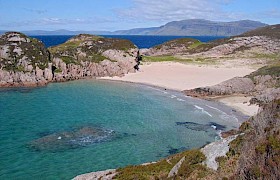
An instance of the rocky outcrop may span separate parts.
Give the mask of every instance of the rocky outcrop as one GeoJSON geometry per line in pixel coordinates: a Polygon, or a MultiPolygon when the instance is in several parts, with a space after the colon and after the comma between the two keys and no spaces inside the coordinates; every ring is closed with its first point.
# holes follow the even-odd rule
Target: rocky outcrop
{"type": "Polygon", "coordinates": [[[130,41],[118,39],[103,38],[103,37],[82,34],[72,38],[63,44],[49,48],[53,56],[53,64],[55,69],[54,74],[54,81],[58,82],[88,77],[116,76],[122,76],[127,73],[135,71],[134,67],[136,64],[135,59],[137,55],[137,48],[130,41]]]}
{"type": "Polygon", "coordinates": [[[38,86],[45,85],[50,82],[58,82],[78,79],[88,77],[117,76],[123,76],[123,75],[131,72],[135,72],[134,66],[136,65],[137,48],[134,44],[127,40],[109,38],[105,38],[97,36],[82,34],[72,38],[63,44],[50,48],[49,50],[45,48],[44,44],[36,39],[28,37],[23,34],[15,32],[10,32],[0,36],[0,87],[27,86],[38,86]]]}
{"type": "Polygon", "coordinates": [[[50,55],[49,51],[45,48],[44,44],[36,39],[28,37],[23,34],[15,32],[11,32],[5,34],[0,37],[0,87],[21,86],[33,86],[44,85],[52,80],[51,65],[50,59],[50,55]]]}
{"type": "Polygon", "coordinates": [[[223,95],[240,94],[249,94],[253,92],[255,86],[253,81],[249,78],[236,77],[229,80],[223,82],[219,84],[212,86],[197,88],[190,90],[185,90],[184,93],[189,96],[198,97],[204,97],[219,96],[223,95]]]}

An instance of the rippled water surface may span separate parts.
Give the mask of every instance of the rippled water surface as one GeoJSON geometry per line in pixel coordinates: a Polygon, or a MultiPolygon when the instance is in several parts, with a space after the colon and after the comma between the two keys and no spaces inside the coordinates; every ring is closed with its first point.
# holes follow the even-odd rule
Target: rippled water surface
{"type": "Polygon", "coordinates": [[[131,164],[137,164],[156,160],[185,149],[200,147],[207,143],[216,139],[219,131],[233,128],[238,126],[237,118],[243,118],[227,107],[210,102],[188,98],[178,92],[168,91],[142,85],[92,80],[83,80],[70,82],[50,84],[46,87],[31,89],[27,88],[5,89],[0,89],[0,179],[69,179],[81,173],[125,166],[131,164]]]}

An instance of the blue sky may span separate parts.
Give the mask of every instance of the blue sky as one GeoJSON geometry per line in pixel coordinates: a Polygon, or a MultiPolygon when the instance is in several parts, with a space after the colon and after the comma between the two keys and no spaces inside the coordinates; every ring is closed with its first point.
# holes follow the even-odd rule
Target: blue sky
{"type": "Polygon", "coordinates": [[[55,30],[59,29],[78,30],[106,30],[111,31],[134,28],[159,26],[171,21],[189,19],[203,19],[221,21],[232,21],[246,19],[259,21],[270,24],[280,24],[280,0],[0,0],[0,30],[55,30]]]}

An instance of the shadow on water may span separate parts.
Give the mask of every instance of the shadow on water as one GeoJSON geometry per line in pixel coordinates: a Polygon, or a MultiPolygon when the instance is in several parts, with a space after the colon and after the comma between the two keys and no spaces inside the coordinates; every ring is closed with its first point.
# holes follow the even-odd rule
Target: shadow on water
{"type": "Polygon", "coordinates": [[[31,93],[35,90],[44,88],[46,87],[13,87],[9,88],[0,88],[0,93],[7,93],[5,92],[12,93],[31,93]]]}
{"type": "Polygon", "coordinates": [[[186,148],[188,147],[185,147],[175,148],[171,146],[166,147],[168,148],[168,154],[171,155],[181,152],[188,149],[186,148]]]}

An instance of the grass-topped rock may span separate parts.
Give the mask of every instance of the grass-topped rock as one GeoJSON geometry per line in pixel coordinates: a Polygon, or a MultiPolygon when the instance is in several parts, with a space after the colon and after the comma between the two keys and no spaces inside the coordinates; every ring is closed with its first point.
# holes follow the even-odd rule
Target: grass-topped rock
{"type": "Polygon", "coordinates": [[[0,37],[0,68],[9,71],[25,71],[32,72],[37,67],[43,70],[48,67],[48,63],[50,62],[50,54],[48,50],[47,50],[42,42],[34,38],[28,37],[22,33],[14,32],[8,32],[0,37]]]}
{"type": "Polygon", "coordinates": [[[51,67],[50,54],[42,42],[34,38],[29,37],[21,33],[15,32],[8,32],[1,36],[0,37],[0,87],[21,86],[32,86],[43,85],[52,80],[52,72],[51,67]]]}
{"type": "Polygon", "coordinates": [[[60,71],[54,71],[54,81],[62,81],[82,78],[85,77],[115,76],[120,76],[129,72],[133,72],[136,64],[135,60],[137,53],[137,48],[131,41],[127,40],[111,38],[104,38],[104,37],[86,34],[81,34],[73,37],[64,43],[56,46],[50,47],[49,50],[51,52],[53,61],[54,69],[60,69],[60,71]]]}
{"type": "Polygon", "coordinates": [[[70,39],[64,43],[57,46],[50,47],[49,49],[53,56],[53,57],[57,57],[62,59],[66,64],[79,64],[83,61],[93,62],[98,63],[105,59],[112,60],[116,59],[111,59],[104,54],[105,51],[110,50],[124,51],[128,53],[131,49],[135,49],[136,47],[131,41],[120,39],[110,38],[106,38],[99,36],[92,35],[86,34],[80,34],[70,39]]]}

